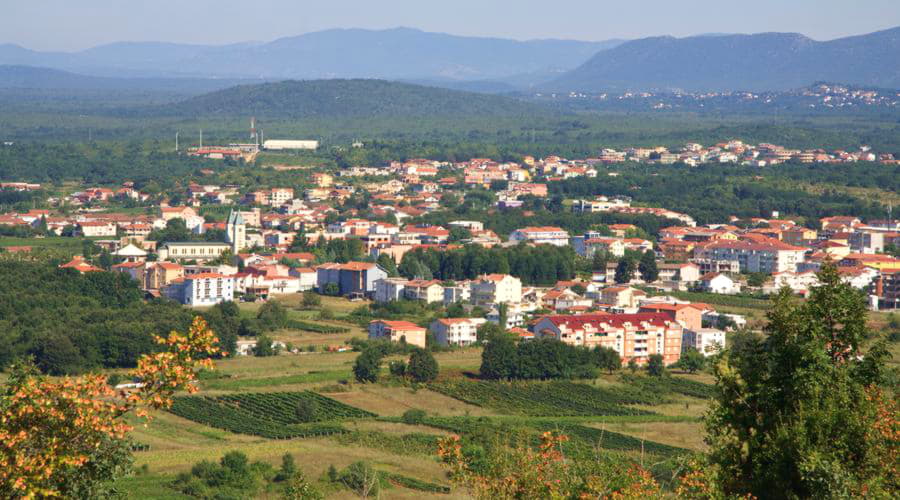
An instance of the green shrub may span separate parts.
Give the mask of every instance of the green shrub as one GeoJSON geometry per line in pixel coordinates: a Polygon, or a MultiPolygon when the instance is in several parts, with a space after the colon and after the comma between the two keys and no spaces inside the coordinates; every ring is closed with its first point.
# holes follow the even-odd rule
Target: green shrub
{"type": "Polygon", "coordinates": [[[426,411],[419,409],[409,409],[403,413],[402,418],[403,422],[407,424],[414,425],[421,424],[426,416],[426,411]]]}

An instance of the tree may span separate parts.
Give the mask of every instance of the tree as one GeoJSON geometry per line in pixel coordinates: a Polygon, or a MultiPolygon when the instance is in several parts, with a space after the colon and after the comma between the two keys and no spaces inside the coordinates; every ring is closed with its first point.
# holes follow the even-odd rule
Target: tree
{"type": "Polygon", "coordinates": [[[898,493],[897,457],[898,409],[896,400],[886,395],[877,385],[883,380],[887,350],[880,340],[863,353],[859,344],[869,336],[865,296],[842,281],[834,264],[825,264],[817,277],[821,285],[813,288],[807,301],[800,303],[785,289],[777,294],[765,328],[766,337],[744,332],[736,334],[731,346],[713,368],[718,387],[706,424],[710,466],[705,469],[712,485],[728,496],[754,496],[758,498],[895,498],[898,493]]]}
{"type": "Polygon", "coordinates": [[[517,352],[515,343],[507,334],[494,334],[485,339],[487,343],[482,354],[482,361],[479,372],[481,377],[485,379],[503,380],[513,377],[516,371],[517,357],[517,352]]]}
{"type": "Polygon", "coordinates": [[[376,261],[377,265],[383,269],[387,272],[389,277],[395,277],[399,276],[399,273],[396,262],[394,260],[389,254],[385,253],[380,253],[376,261]]]}
{"type": "Polygon", "coordinates": [[[501,329],[505,330],[507,329],[508,313],[508,305],[505,303],[501,303],[497,306],[498,310],[498,323],[501,329]]]}
{"type": "Polygon", "coordinates": [[[130,455],[125,435],[132,428],[122,419],[129,414],[145,417],[148,409],[160,409],[170,406],[175,390],[184,389],[194,392],[197,369],[212,368],[211,356],[217,353],[217,339],[198,315],[185,335],[173,332],[166,338],[156,338],[167,349],[158,353],[141,357],[131,376],[143,384],[134,394],[117,393],[108,385],[106,376],[96,374],[50,380],[40,375],[32,365],[18,364],[12,369],[0,398],[0,462],[0,495],[4,498],[38,497],[93,498],[108,496],[109,482],[130,470],[130,455]]]}
{"type": "Polygon", "coordinates": [[[648,375],[656,377],[662,377],[665,373],[665,366],[663,356],[659,354],[654,354],[649,356],[647,365],[647,369],[648,375]]]}
{"type": "Polygon", "coordinates": [[[405,411],[402,416],[403,422],[410,425],[417,425],[422,423],[426,416],[426,412],[424,410],[418,409],[413,408],[405,411]]]}
{"type": "Polygon", "coordinates": [[[501,336],[507,336],[506,330],[497,323],[489,321],[479,326],[476,330],[476,340],[479,342],[483,342],[491,338],[501,336]]]}
{"type": "Polygon", "coordinates": [[[437,377],[439,370],[438,364],[431,352],[424,349],[416,349],[411,354],[408,365],[407,374],[416,382],[423,383],[432,381],[437,377]]]}
{"type": "Polygon", "coordinates": [[[659,276],[655,253],[651,250],[647,250],[641,257],[638,268],[643,280],[648,283],[656,282],[659,276]]]}
{"type": "Polygon", "coordinates": [[[282,458],[282,465],[274,479],[277,482],[285,481],[291,478],[296,474],[297,470],[294,458],[290,453],[285,453],[282,458]]]}
{"type": "Polygon", "coordinates": [[[357,358],[353,367],[353,372],[356,379],[361,382],[369,382],[373,383],[377,382],[381,366],[382,354],[374,349],[370,348],[363,351],[357,358]]]}
{"type": "Polygon", "coordinates": [[[681,355],[678,361],[675,365],[678,368],[693,373],[704,368],[706,361],[705,356],[696,349],[692,347],[688,347],[681,355]]]}
{"type": "Polygon", "coordinates": [[[608,252],[600,250],[596,250],[592,257],[591,263],[591,267],[592,271],[597,272],[605,272],[609,260],[609,256],[608,252]]]}
{"type": "Polygon", "coordinates": [[[344,484],[344,486],[358,494],[363,499],[373,496],[378,497],[380,489],[380,483],[377,472],[368,463],[359,461],[352,464],[342,471],[339,477],[340,482],[344,484]]]}
{"type": "Polygon", "coordinates": [[[627,366],[629,370],[632,374],[637,372],[636,371],[638,370],[639,366],[635,358],[632,358],[628,360],[627,366]]]}
{"type": "Polygon", "coordinates": [[[634,261],[629,258],[622,258],[619,262],[616,269],[614,278],[616,282],[621,284],[630,283],[634,276],[636,268],[634,261]]]}
{"type": "Polygon", "coordinates": [[[768,279],[768,275],[765,273],[750,273],[747,277],[747,285],[754,287],[759,287],[763,285],[766,281],[768,279]]]}
{"type": "Polygon", "coordinates": [[[601,369],[607,370],[610,374],[614,371],[621,369],[621,358],[616,350],[610,348],[597,346],[594,351],[595,362],[597,367],[601,369]]]}
{"type": "Polygon", "coordinates": [[[288,313],[286,308],[279,302],[275,300],[269,300],[261,306],[257,314],[257,318],[262,328],[267,331],[275,330],[286,326],[288,321],[288,313]]]}
{"type": "Polygon", "coordinates": [[[260,335],[257,339],[256,347],[254,349],[254,355],[258,357],[268,357],[277,355],[277,351],[274,346],[273,342],[271,338],[265,335],[260,335]]]}

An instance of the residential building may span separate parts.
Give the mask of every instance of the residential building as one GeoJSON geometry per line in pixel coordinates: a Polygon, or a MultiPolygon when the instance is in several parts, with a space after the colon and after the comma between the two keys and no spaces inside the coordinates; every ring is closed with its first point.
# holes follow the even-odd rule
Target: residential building
{"type": "Polygon", "coordinates": [[[85,221],[79,223],[77,226],[80,234],[85,237],[103,237],[116,236],[117,228],[116,224],[112,222],[94,221],[85,221]]]}
{"type": "Polygon", "coordinates": [[[387,277],[387,272],[374,263],[362,262],[351,262],[344,264],[329,263],[316,267],[317,275],[317,287],[320,292],[324,291],[327,285],[331,283],[337,284],[340,295],[352,295],[357,296],[374,295],[376,281],[387,277]]]}
{"type": "Polygon", "coordinates": [[[722,350],[726,347],[726,333],[722,330],[711,328],[698,328],[696,329],[685,329],[683,334],[682,347],[683,351],[690,347],[694,348],[705,356],[710,356],[714,355],[722,350]]]}
{"type": "Polygon", "coordinates": [[[739,292],[740,290],[739,286],[727,275],[719,273],[708,273],[700,277],[700,286],[703,291],[720,294],[734,294],[739,292]]]}
{"type": "Polygon", "coordinates": [[[700,277],[700,268],[697,264],[691,263],[682,263],[668,264],[664,263],[658,265],[659,275],[659,279],[665,281],[686,282],[688,283],[698,281],[700,277]]]}
{"type": "Polygon", "coordinates": [[[403,293],[406,299],[413,300],[421,300],[429,303],[442,302],[444,297],[443,288],[439,280],[411,280],[406,283],[404,287],[403,293]]]}
{"type": "Polygon", "coordinates": [[[214,273],[200,273],[178,278],[161,290],[164,295],[189,306],[211,306],[216,304],[233,300],[234,288],[234,281],[232,277],[214,273]]]}
{"type": "Polygon", "coordinates": [[[386,338],[393,342],[402,342],[422,348],[426,348],[426,329],[407,321],[374,320],[370,322],[368,329],[368,335],[370,339],[377,339],[386,338]]]}
{"type": "Polygon", "coordinates": [[[683,332],[683,327],[677,322],[670,319],[668,315],[657,313],[623,314],[604,314],[561,315],[544,316],[531,328],[536,337],[551,337],[571,345],[582,346],[590,348],[603,347],[614,349],[622,359],[623,364],[633,359],[639,364],[646,364],[650,355],[661,354],[666,365],[677,362],[680,357],[683,332]]]}
{"type": "Polygon", "coordinates": [[[464,346],[472,344],[477,341],[477,328],[488,321],[483,318],[442,318],[434,321],[430,324],[429,329],[434,335],[437,343],[443,345],[449,345],[464,346]]]}
{"type": "Polygon", "coordinates": [[[403,278],[390,277],[386,278],[380,279],[374,283],[375,287],[374,300],[377,302],[388,302],[400,300],[404,297],[404,289],[409,280],[403,278]]]}
{"type": "Polygon", "coordinates": [[[665,314],[682,325],[685,329],[696,330],[702,328],[702,314],[706,307],[705,305],[684,304],[658,303],[644,303],[639,308],[639,312],[644,313],[660,313],[665,314]]]}
{"type": "Polygon", "coordinates": [[[543,227],[527,227],[513,231],[509,236],[509,240],[513,242],[525,242],[535,244],[547,244],[557,246],[567,246],[569,243],[569,236],[568,232],[558,227],[545,226],[543,227]]]}
{"type": "Polygon", "coordinates": [[[716,261],[737,261],[741,272],[757,272],[770,273],[796,270],[798,264],[804,261],[806,248],[793,246],[774,239],[762,237],[754,241],[743,240],[739,241],[717,240],[696,247],[694,253],[695,258],[716,261]]]}
{"type": "Polygon", "coordinates": [[[162,288],[180,278],[185,276],[184,267],[177,263],[160,261],[148,263],[144,274],[143,285],[143,289],[153,290],[157,290],[162,288]]]}
{"type": "Polygon", "coordinates": [[[477,280],[470,283],[471,295],[470,299],[474,305],[494,305],[502,303],[517,303],[521,301],[522,295],[522,287],[521,280],[510,275],[506,274],[489,274],[480,276],[477,280]]]}

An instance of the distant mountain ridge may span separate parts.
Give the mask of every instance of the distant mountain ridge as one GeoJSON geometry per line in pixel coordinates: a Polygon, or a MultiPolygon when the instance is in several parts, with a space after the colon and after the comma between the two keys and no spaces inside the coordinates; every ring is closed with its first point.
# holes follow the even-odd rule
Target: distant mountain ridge
{"type": "Polygon", "coordinates": [[[198,96],[179,102],[144,110],[150,114],[187,117],[254,116],[261,118],[291,118],[416,117],[438,117],[481,116],[485,117],[514,116],[530,117],[557,114],[551,108],[540,104],[528,103],[511,97],[483,94],[372,79],[332,79],[328,80],[297,81],[291,80],[272,83],[238,86],[198,96]]]}
{"type": "Polygon", "coordinates": [[[900,27],[868,34],[820,42],[795,33],[767,33],[748,35],[695,36],[686,38],[656,37],[634,40],[600,52],[579,67],[544,85],[544,90],[594,92],[603,91],[646,90],[726,91],[730,90],[773,91],[803,87],[817,81],[838,81],[843,83],[900,89],[900,27]]]}
{"type": "Polygon", "coordinates": [[[521,74],[562,72],[578,66],[599,51],[618,45],[620,40],[593,42],[562,40],[540,40],[520,41],[496,38],[468,37],[426,32],[407,27],[386,30],[334,29],[278,39],[267,43],[255,42],[218,46],[181,44],[158,42],[119,42],[72,53],[34,51],[10,44],[0,45],[0,64],[38,66],[65,70],[94,76],[197,77],[276,79],[374,78],[397,80],[408,79],[494,80],[521,74]]]}
{"type": "Polygon", "coordinates": [[[41,89],[64,90],[144,90],[177,92],[190,95],[209,92],[241,84],[258,83],[254,81],[231,79],[171,78],[118,78],[83,75],[55,69],[17,65],[0,65],[0,89],[41,89]]]}

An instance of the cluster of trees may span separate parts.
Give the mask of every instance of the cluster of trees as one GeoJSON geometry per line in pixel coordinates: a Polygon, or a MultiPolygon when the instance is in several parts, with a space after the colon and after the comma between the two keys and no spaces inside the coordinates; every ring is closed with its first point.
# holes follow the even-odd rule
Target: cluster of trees
{"type": "Polygon", "coordinates": [[[488,337],[482,356],[482,362],[480,368],[480,376],[485,379],[504,380],[520,379],[527,380],[542,380],[564,378],[591,378],[596,377],[598,369],[613,371],[621,368],[621,359],[615,350],[599,347],[593,350],[568,345],[553,339],[539,339],[534,341],[517,343],[508,335],[501,334],[488,337]]]}
{"type": "MultiPolygon", "coordinates": [[[[137,283],[123,273],[97,272],[81,274],[74,270],[58,269],[54,263],[6,260],[0,263],[0,341],[5,346],[0,352],[0,368],[6,367],[17,358],[31,355],[42,372],[54,374],[82,373],[96,368],[134,367],[140,355],[158,351],[160,347],[153,340],[152,335],[186,330],[196,314],[176,303],[165,300],[143,301],[143,294],[137,283]]],[[[220,345],[224,351],[233,352],[237,334],[237,307],[226,302],[203,313],[220,339],[220,345]]]]}
{"type": "Polygon", "coordinates": [[[478,245],[468,245],[459,249],[444,251],[437,251],[433,249],[415,249],[405,254],[398,269],[400,274],[409,278],[452,280],[473,279],[482,274],[491,273],[510,274],[519,278],[525,284],[549,285],[561,280],[569,280],[575,276],[575,254],[571,247],[557,247],[548,245],[532,246],[522,244],[514,247],[506,248],[498,247],[487,249],[478,245]]]}
{"type": "Polygon", "coordinates": [[[259,461],[251,462],[244,452],[232,451],[222,456],[218,463],[206,460],[196,463],[189,472],[180,473],[172,483],[172,488],[185,495],[196,498],[248,498],[255,497],[264,491],[276,490],[280,493],[280,497],[289,500],[298,499],[313,500],[323,498],[322,494],[311,484],[297,467],[292,454],[285,454],[282,458],[282,465],[276,470],[270,463],[259,461]]]}
{"type": "Polygon", "coordinates": [[[620,169],[618,176],[592,179],[576,178],[550,183],[549,188],[551,195],[579,198],[592,197],[598,195],[619,195],[630,196],[638,203],[664,207],[691,215],[701,224],[720,222],[730,215],[742,217],[770,217],[773,211],[804,217],[812,222],[826,216],[850,214],[864,218],[884,218],[886,209],[877,201],[868,201],[850,194],[840,187],[861,187],[894,190],[900,189],[897,179],[900,175],[900,167],[861,162],[852,166],[840,165],[781,165],[777,168],[763,171],[757,168],[740,166],[704,165],[693,169],[680,166],[640,165],[620,169]],[[830,187],[820,190],[803,189],[802,184],[830,187]]]}
{"type": "Polygon", "coordinates": [[[149,234],[146,239],[157,242],[158,246],[162,246],[165,242],[186,242],[190,241],[213,242],[227,242],[227,234],[224,230],[218,229],[211,229],[199,235],[188,229],[184,220],[180,218],[175,218],[168,221],[164,229],[156,229],[149,234]]]}
{"type": "Polygon", "coordinates": [[[386,356],[399,352],[409,352],[410,356],[407,361],[393,361],[390,365],[390,373],[395,376],[407,378],[415,382],[423,383],[432,381],[437,377],[439,370],[438,364],[433,355],[429,350],[413,347],[403,343],[396,345],[389,341],[366,342],[362,351],[355,361],[353,367],[354,376],[358,382],[374,383],[378,381],[383,360],[386,356]]]}

